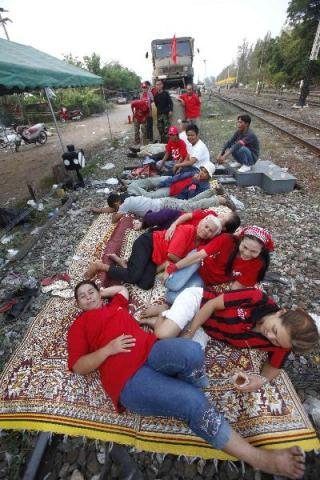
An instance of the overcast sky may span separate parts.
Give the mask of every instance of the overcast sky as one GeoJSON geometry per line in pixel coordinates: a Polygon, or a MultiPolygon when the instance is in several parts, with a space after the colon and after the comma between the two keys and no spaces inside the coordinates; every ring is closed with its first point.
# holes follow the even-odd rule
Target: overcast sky
{"type": "MultiPolygon", "coordinates": [[[[204,79],[206,59],[206,76],[216,75],[237,56],[237,47],[245,37],[251,44],[270,31],[272,36],[278,35],[286,20],[286,10],[290,0],[191,0],[173,1],[165,0],[154,2],[127,0],[52,0],[0,0],[0,6],[10,11],[6,15],[14,22],[7,25],[9,36],[12,41],[29,45],[60,58],[67,52],[79,57],[95,52],[99,54],[103,62],[115,60],[133,70],[144,79],[151,79],[152,69],[150,57],[145,60],[145,52],[150,49],[150,44],[153,38],[171,38],[174,33],[178,36],[192,36],[195,40],[195,47],[200,49],[200,54],[195,56],[195,80],[204,79]]],[[[0,35],[4,39],[4,33],[1,28],[0,35]]]]}

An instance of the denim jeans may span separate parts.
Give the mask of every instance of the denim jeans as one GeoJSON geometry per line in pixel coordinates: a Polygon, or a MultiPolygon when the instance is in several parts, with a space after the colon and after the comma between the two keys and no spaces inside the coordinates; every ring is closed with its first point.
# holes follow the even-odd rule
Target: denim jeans
{"type": "Polygon", "coordinates": [[[245,147],[246,146],[241,146],[237,144],[232,151],[232,154],[236,161],[237,161],[243,165],[251,166],[252,165],[256,163],[254,158],[253,157],[252,153],[249,148],[245,147]]]}
{"type": "MultiPolygon", "coordinates": [[[[172,304],[176,298],[184,289],[195,286],[203,287],[204,283],[201,277],[197,272],[200,266],[200,261],[194,264],[183,268],[171,274],[168,278],[165,283],[165,287],[167,288],[166,301],[170,304],[172,304]]],[[[186,256],[190,256],[197,252],[193,250],[186,256]]]]}
{"type": "Polygon", "coordinates": [[[192,431],[217,449],[222,449],[230,439],[231,428],[222,414],[218,413],[212,403],[210,403],[204,393],[193,385],[194,372],[202,367],[204,359],[204,353],[199,344],[188,339],[178,338],[158,340],[153,347],[145,364],[127,382],[120,395],[120,402],[127,409],[138,414],[150,416],[169,416],[180,419],[186,422],[192,431]]]}

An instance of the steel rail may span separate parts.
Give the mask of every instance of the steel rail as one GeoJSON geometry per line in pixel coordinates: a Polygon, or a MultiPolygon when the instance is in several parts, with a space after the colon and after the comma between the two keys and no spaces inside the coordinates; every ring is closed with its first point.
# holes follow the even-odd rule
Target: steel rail
{"type": "MultiPolygon", "coordinates": [[[[218,95],[214,95],[219,99],[228,103],[241,110],[251,114],[262,121],[266,123],[272,127],[287,135],[307,148],[312,151],[320,157],[320,148],[307,141],[283,128],[275,124],[261,116],[251,110],[239,105],[233,101],[227,98],[218,95]]],[[[292,119],[268,110],[259,107],[253,106],[252,107],[270,114],[274,114],[275,116],[282,117],[282,119],[287,121],[293,123],[296,123],[300,126],[314,130],[320,133],[320,129],[296,120],[292,122],[292,119]]],[[[245,105],[251,106],[251,105],[241,101],[237,101],[245,105]]]]}

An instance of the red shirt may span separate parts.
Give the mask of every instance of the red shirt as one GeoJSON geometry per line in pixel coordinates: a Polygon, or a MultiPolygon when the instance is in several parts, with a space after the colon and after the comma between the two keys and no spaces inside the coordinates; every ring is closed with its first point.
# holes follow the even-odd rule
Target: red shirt
{"type": "MultiPolygon", "coordinates": [[[[215,339],[223,341],[238,348],[257,348],[268,352],[269,360],[270,364],[276,368],[281,368],[290,350],[273,345],[265,336],[253,330],[257,322],[264,316],[271,313],[277,312],[279,308],[270,297],[258,289],[251,288],[251,289],[234,290],[223,294],[225,309],[214,312],[211,317],[207,320],[203,326],[207,334],[215,339]]],[[[202,301],[202,305],[212,298],[215,298],[221,294],[204,289],[202,301]]]]}
{"type": "Polygon", "coordinates": [[[199,210],[194,210],[192,213],[192,219],[185,223],[186,224],[190,224],[196,226],[198,225],[201,220],[205,218],[209,215],[212,215],[216,217],[218,216],[218,214],[212,210],[208,210],[198,209],[199,210]]]}
{"type": "Polygon", "coordinates": [[[169,253],[173,254],[180,258],[184,257],[192,250],[196,248],[196,227],[189,225],[182,225],[177,227],[171,240],[169,241],[165,240],[166,230],[158,231],[153,232],[153,251],[152,260],[155,264],[160,265],[164,263],[168,258],[169,253]]]}
{"type": "Polygon", "coordinates": [[[131,102],[131,106],[133,113],[133,118],[137,120],[138,123],[144,123],[149,113],[149,108],[148,104],[146,100],[135,100],[131,102]]]}
{"type": "Polygon", "coordinates": [[[71,326],[68,333],[68,366],[70,370],[80,357],[93,352],[101,348],[114,339],[123,334],[129,334],[135,337],[136,343],[130,353],[120,353],[111,356],[106,359],[99,368],[102,385],[114,404],[117,410],[120,411],[119,398],[121,392],[126,383],[146,361],[150,351],[157,339],[153,334],[145,332],[128,312],[128,301],[120,294],[114,296],[110,303],[100,308],[84,312],[78,316],[71,326]]]}
{"type": "Polygon", "coordinates": [[[186,145],[184,141],[180,139],[177,141],[173,141],[169,139],[169,140],[166,146],[166,153],[170,154],[172,158],[172,160],[177,161],[181,159],[185,159],[187,156],[187,150],[186,145]]]}
{"type": "Polygon", "coordinates": [[[247,287],[251,287],[255,285],[257,281],[259,273],[263,267],[263,263],[260,257],[249,260],[243,260],[240,256],[236,256],[233,263],[231,274],[226,274],[225,269],[230,255],[236,247],[236,240],[231,234],[223,233],[216,237],[203,247],[198,247],[198,250],[204,249],[208,256],[204,259],[200,268],[199,273],[206,285],[223,283],[226,282],[237,281],[247,287]]]}
{"type": "Polygon", "coordinates": [[[185,114],[186,118],[196,118],[201,116],[200,110],[201,104],[198,96],[194,93],[191,96],[185,93],[179,96],[184,101],[185,105],[185,114]]]}

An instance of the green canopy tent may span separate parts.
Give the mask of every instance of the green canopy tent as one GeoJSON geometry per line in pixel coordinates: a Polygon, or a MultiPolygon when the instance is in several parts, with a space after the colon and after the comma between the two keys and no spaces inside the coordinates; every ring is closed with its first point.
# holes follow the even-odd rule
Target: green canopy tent
{"type": "Polygon", "coordinates": [[[0,95],[6,95],[44,88],[63,151],[64,149],[50,100],[48,88],[58,88],[79,87],[101,85],[103,81],[102,78],[87,71],[67,63],[32,47],[2,39],[0,39],[0,95]]]}

